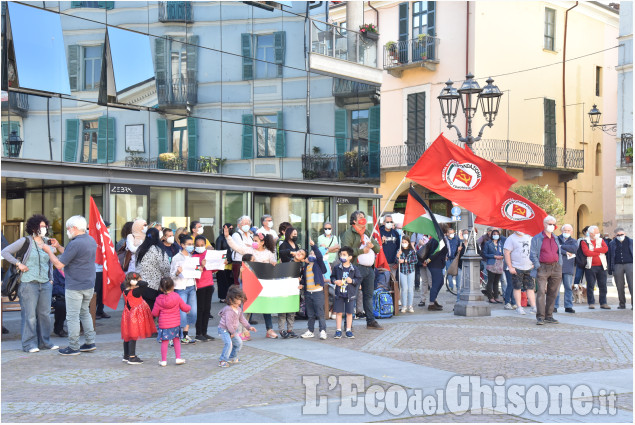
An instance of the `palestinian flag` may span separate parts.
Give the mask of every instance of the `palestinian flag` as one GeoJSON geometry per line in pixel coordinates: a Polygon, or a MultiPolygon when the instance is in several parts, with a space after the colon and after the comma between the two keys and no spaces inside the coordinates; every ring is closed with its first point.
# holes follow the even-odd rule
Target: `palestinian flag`
{"type": "Polygon", "coordinates": [[[445,245],[443,233],[434,215],[426,203],[414,189],[410,187],[408,195],[403,225],[403,229],[410,232],[428,235],[435,239],[439,242],[438,248],[435,252],[442,249],[445,245]]]}
{"type": "Polygon", "coordinates": [[[268,263],[247,262],[242,266],[242,280],[243,290],[248,298],[244,305],[244,312],[249,313],[294,313],[300,310],[300,292],[299,288],[302,263],[292,262],[278,264],[274,266],[268,263]]]}

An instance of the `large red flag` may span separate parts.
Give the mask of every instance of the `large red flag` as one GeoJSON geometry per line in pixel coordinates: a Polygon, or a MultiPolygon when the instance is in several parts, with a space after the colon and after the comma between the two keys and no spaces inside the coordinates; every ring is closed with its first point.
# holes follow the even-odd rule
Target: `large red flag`
{"type": "Polygon", "coordinates": [[[532,202],[514,192],[508,191],[502,201],[497,207],[496,214],[489,216],[477,216],[475,223],[480,224],[499,227],[503,229],[516,230],[521,231],[530,235],[535,235],[541,232],[544,228],[543,221],[547,217],[547,213],[541,208],[532,202]]]}
{"type": "Polygon", "coordinates": [[[477,156],[468,149],[463,149],[454,144],[441,134],[423,154],[406,176],[432,191],[446,198],[459,204],[479,216],[492,216],[509,188],[516,180],[495,164],[477,156]]]}
{"type": "MultiPolygon", "coordinates": [[[[390,267],[388,262],[383,251],[383,247],[384,246],[380,245],[380,251],[376,257],[375,268],[384,268],[390,271],[390,267]]],[[[373,206],[373,221],[374,225],[372,237],[381,243],[381,236],[378,227],[378,223],[376,215],[375,206],[373,206]]]]}
{"type": "Polygon", "coordinates": [[[114,246],[101,215],[92,197],[90,198],[89,229],[89,233],[97,243],[96,264],[103,264],[103,303],[113,309],[117,308],[121,294],[120,284],[124,281],[125,275],[119,263],[118,259],[114,246]]]}

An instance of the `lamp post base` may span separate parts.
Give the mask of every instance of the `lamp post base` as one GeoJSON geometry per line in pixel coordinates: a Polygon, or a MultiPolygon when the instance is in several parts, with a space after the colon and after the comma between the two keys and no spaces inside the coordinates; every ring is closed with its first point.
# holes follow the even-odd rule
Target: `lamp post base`
{"type": "Polygon", "coordinates": [[[463,259],[461,289],[459,297],[459,301],[455,304],[454,310],[454,314],[458,316],[476,317],[479,316],[491,316],[491,306],[486,300],[481,291],[480,278],[480,263],[481,257],[475,254],[474,250],[468,250],[463,259]]]}

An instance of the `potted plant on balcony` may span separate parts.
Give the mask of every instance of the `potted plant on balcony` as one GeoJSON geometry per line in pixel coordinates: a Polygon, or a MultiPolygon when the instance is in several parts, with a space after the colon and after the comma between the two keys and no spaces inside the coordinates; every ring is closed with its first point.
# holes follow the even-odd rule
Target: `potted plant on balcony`
{"type": "Polygon", "coordinates": [[[159,161],[158,168],[163,169],[176,169],[175,167],[178,159],[176,155],[177,154],[175,154],[171,152],[167,152],[159,155],[159,161]]]}
{"type": "Polygon", "coordinates": [[[626,149],[624,159],[626,164],[631,164],[633,160],[633,149],[634,148],[630,147],[626,149]]]}
{"type": "Polygon", "coordinates": [[[374,24],[370,23],[371,24],[364,24],[359,27],[360,33],[365,37],[372,40],[378,40],[379,34],[378,34],[376,26],[374,24]]]}
{"type": "Polygon", "coordinates": [[[384,46],[390,57],[392,61],[393,62],[397,62],[397,43],[394,41],[388,41],[384,46]]]}

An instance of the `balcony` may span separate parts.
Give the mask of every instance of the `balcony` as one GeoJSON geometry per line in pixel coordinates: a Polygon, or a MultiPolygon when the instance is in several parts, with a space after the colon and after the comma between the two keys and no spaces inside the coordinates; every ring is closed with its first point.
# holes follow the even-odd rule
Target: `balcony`
{"type": "Polygon", "coordinates": [[[8,109],[11,114],[17,115],[21,117],[27,117],[29,108],[28,95],[24,93],[12,92],[8,92],[8,101],[1,101],[1,109],[6,111],[8,109]]]}
{"type": "MultiPolygon", "coordinates": [[[[473,144],[473,150],[476,155],[505,167],[532,169],[542,169],[558,171],[561,175],[561,181],[569,180],[584,170],[584,151],[577,149],[564,149],[560,147],[552,148],[537,144],[505,140],[484,139],[473,144]]],[[[407,145],[389,146],[381,148],[381,164],[382,170],[399,169],[406,169],[411,167],[425,151],[426,146],[422,145],[407,145]]],[[[461,145],[461,142],[453,141],[456,145],[461,145]]]]}
{"type": "Polygon", "coordinates": [[[362,82],[366,82],[377,85],[381,84],[381,70],[377,69],[377,34],[364,35],[359,32],[343,28],[339,26],[312,19],[308,22],[310,26],[310,66],[313,70],[336,77],[346,78],[362,82]]]}
{"type": "Polygon", "coordinates": [[[166,157],[159,157],[151,158],[139,156],[127,156],[125,159],[125,166],[131,168],[155,169],[159,169],[177,171],[189,171],[214,174],[220,173],[223,164],[225,160],[218,158],[211,157],[187,158],[173,157],[171,154],[166,157]]]}
{"type": "Polygon", "coordinates": [[[159,19],[160,22],[174,22],[191,23],[193,22],[192,5],[190,1],[158,1],[159,19]]]}
{"type": "Polygon", "coordinates": [[[360,154],[356,151],[352,151],[342,154],[306,154],[302,156],[302,172],[304,180],[350,181],[362,183],[378,183],[379,179],[378,167],[379,159],[376,154],[370,154],[364,151],[360,154]],[[375,167],[371,167],[371,162],[375,163],[375,167]]]}
{"type": "Polygon", "coordinates": [[[620,152],[620,167],[632,167],[633,159],[633,137],[632,133],[624,133],[621,135],[620,152]]]}
{"type": "Polygon", "coordinates": [[[384,68],[390,74],[399,78],[405,69],[408,69],[421,67],[434,72],[438,63],[438,52],[439,38],[430,36],[425,36],[418,38],[396,42],[392,46],[383,46],[383,59],[384,68]]]}
{"type": "Polygon", "coordinates": [[[186,78],[173,78],[171,81],[157,80],[157,94],[159,106],[166,109],[184,109],[189,105],[193,105],[197,103],[197,81],[186,78]]]}

